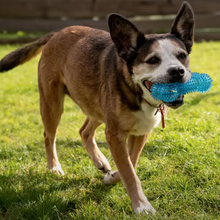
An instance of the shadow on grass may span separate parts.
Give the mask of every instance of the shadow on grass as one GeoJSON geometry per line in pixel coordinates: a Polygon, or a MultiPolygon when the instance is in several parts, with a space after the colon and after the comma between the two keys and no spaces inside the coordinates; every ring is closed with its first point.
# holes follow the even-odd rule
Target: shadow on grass
{"type": "MultiPolygon", "coordinates": [[[[91,201],[93,203],[100,204],[106,197],[113,186],[107,186],[102,184],[100,171],[97,170],[97,177],[94,178],[84,175],[83,170],[78,171],[82,173],[71,174],[60,177],[52,173],[39,173],[32,167],[27,167],[23,170],[18,171],[12,166],[1,175],[0,176],[0,219],[14,219],[12,220],[21,219],[59,219],[60,212],[67,216],[69,212],[74,213],[76,209],[83,209],[83,204],[86,204],[91,201]]],[[[8,149],[4,149],[0,151],[0,160],[12,160],[16,168],[18,163],[25,163],[25,160],[21,162],[18,158],[28,158],[32,161],[39,161],[40,156],[45,156],[44,145],[42,141],[25,145],[12,151],[8,149]],[[39,152],[39,146],[43,147],[39,152]]],[[[68,139],[58,139],[57,144],[65,148],[84,148],[84,147],[81,141],[75,141],[68,139]]],[[[101,143],[101,147],[106,147],[105,143],[101,143]]]]}
{"type": "MultiPolygon", "coordinates": [[[[164,156],[166,154],[170,153],[170,149],[169,147],[167,148],[168,145],[170,145],[170,140],[153,140],[151,141],[147,141],[144,148],[142,152],[143,155],[147,156],[149,160],[153,159],[155,156],[155,155],[163,157],[161,156],[164,156]],[[167,147],[164,147],[165,146],[167,147]]],[[[59,139],[61,140],[57,140],[57,145],[60,146],[62,145],[62,147],[67,148],[84,148],[82,141],[74,141],[70,139],[59,139]]],[[[97,141],[98,148],[99,147],[102,151],[102,148],[108,150],[109,150],[108,144],[105,142],[101,142],[97,141]]],[[[183,148],[186,150],[188,149],[183,148]]]]}
{"type": "MultiPolygon", "coordinates": [[[[57,145],[60,146],[62,145],[64,147],[76,148],[80,147],[84,147],[84,145],[81,140],[75,141],[71,139],[58,139],[56,142],[57,145]]],[[[108,146],[106,142],[102,142],[97,140],[97,143],[98,147],[108,149],[108,146]]]]}
{"type": "Polygon", "coordinates": [[[58,215],[61,213],[75,212],[75,209],[81,208],[81,204],[91,201],[99,204],[106,196],[113,186],[106,186],[101,183],[91,184],[91,179],[87,177],[77,178],[59,177],[54,174],[48,173],[41,174],[39,173],[34,173],[30,171],[28,174],[20,175],[16,174],[0,175],[0,219],[47,219],[58,219],[58,215]],[[83,189],[88,189],[83,192],[83,189]]]}
{"type": "Polygon", "coordinates": [[[67,148],[67,147],[69,148],[73,148],[84,147],[83,143],[81,142],[83,141],[75,141],[71,139],[57,139],[56,144],[57,146],[61,146],[62,144],[62,147],[67,148]]]}

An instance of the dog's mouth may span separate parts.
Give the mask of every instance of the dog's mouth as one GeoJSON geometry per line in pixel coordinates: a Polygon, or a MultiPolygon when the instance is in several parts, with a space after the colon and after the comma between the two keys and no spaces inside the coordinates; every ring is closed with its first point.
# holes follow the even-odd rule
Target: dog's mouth
{"type": "MultiPolygon", "coordinates": [[[[164,104],[171,108],[176,109],[183,105],[184,103],[184,96],[182,95],[178,97],[175,101],[171,102],[164,102],[164,104]]],[[[148,89],[149,92],[151,92],[151,88],[153,84],[153,83],[147,80],[143,81],[144,86],[148,89]]]]}
{"type": "Polygon", "coordinates": [[[148,89],[149,92],[151,92],[151,88],[153,84],[153,83],[147,80],[143,81],[144,86],[148,89]]]}

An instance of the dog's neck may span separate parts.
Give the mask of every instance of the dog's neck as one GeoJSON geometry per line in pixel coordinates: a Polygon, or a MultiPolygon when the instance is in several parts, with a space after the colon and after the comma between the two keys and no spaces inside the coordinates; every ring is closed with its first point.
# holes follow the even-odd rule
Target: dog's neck
{"type": "Polygon", "coordinates": [[[150,102],[143,98],[146,103],[150,106],[156,109],[158,109],[158,106],[160,105],[155,105],[150,103],[150,102]]]}
{"type": "Polygon", "coordinates": [[[164,119],[165,111],[165,105],[162,103],[156,106],[157,105],[153,105],[150,103],[145,99],[144,100],[150,107],[155,108],[155,114],[153,115],[156,115],[160,110],[161,116],[162,128],[165,128],[165,117],[164,119]]]}

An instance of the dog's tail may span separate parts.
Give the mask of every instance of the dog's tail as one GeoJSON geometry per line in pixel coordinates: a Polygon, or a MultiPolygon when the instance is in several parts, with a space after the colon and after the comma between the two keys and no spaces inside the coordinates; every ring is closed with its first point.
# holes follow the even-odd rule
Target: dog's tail
{"type": "Polygon", "coordinates": [[[34,42],[24,46],[10,53],[3,58],[2,59],[0,62],[0,72],[4,72],[12,69],[17,66],[22,64],[28,61],[34,57],[41,52],[42,47],[43,47],[55,33],[54,31],[53,33],[49,33],[49,34],[43,37],[38,40],[34,41],[34,42]]]}

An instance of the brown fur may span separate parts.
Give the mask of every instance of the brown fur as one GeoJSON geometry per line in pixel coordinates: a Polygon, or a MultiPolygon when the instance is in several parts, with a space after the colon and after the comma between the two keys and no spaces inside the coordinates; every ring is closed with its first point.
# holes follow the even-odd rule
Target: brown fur
{"type": "MultiPolygon", "coordinates": [[[[145,62],[143,59],[150,48],[150,41],[154,41],[159,36],[145,36],[139,32],[135,26],[125,19],[117,15],[112,15],[109,20],[111,35],[107,32],[86,27],[75,26],[66,28],[56,33],[52,33],[41,39],[31,44],[16,50],[5,57],[0,62],[0,72],[6,71],[29,60],[40,52],[43,45],[42,55],[39,64],[39,73],[38,77],[40,97],[40,109],[45,131],[44,132],[45,145],[49,169],[58,173],[63,174],[62,169],[57,156],[55,143],[57,130],[63,111],[64,95],[69,95],[75,103],[79,105],[82,110],[87,117],[79,132],[85,146],[90,156],[96,167],[104,172],[109,172],[111,168],[107,160],[98,147],[94,138],[96,128],[102,123],[106,123],[106,128],[105,132],[107,141],[114,160],[119,171],[112,173],[112,178],[109,183],[115,183],[121,179],[123,182],[132,201],[132,206],[136,213],[153,211],[153,209],[145,197],[135,170],[140,154],[149,134],[137,136],[132,134],[138,118],[133,114],[141,109],[141,103],[143,102],[142,91],[139,87],[132,79],[132,65],[145,62]]],[[[160,35],[159,38],[176,38],[173,33],[165,35],[160,35]]],[[[177,22],[178,29],[174,24],[173,31],[178,32],[179,27],[177,22]]],[[[190,8],[184,6],[186,11],[190,8]]],[[[180,20],[181,16],[176,16],[180,20]]],[[[189,43],[187,40],[187,47],[189,43]]]]}

